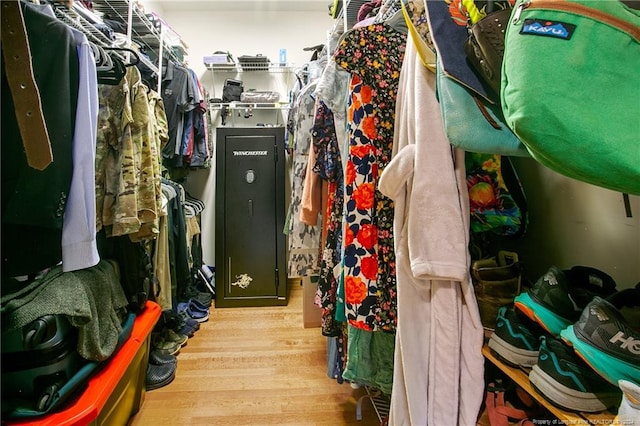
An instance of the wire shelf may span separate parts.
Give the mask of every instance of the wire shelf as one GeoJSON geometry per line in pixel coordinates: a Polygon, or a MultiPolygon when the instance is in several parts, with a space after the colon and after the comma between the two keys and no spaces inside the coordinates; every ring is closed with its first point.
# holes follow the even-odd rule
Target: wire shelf
{"type": "Polygon", "coordinates": [[[294,64],[290,64],[281,65],[277,63],[265,62],[244,62],[241,64],[234,63],[230,64],[205,64],[208,70],[219,72],[228,72],[232,73],[245,72],[260,72],[283,73],[289,73],[295,69],[294,64]]]}
{"type": "MultiPolygon", "coordinates": [[[[103,14],[111,19],[128,24],[129,20],[129,12],[131,9],[131,38],[144,47],[147,54],[151,56],[155,56],[155,60],[159,59],[160,54],[159,50],[162,37],[161,29],[162,25],[157,19],[153,19],[158,23],[157,25],[134,3],[130,3],[134,0],[94,0],[92,4],[94,10],[103,14]]],[[[164,47],[163,51],[163,55],[167,55],[170,59],[181,64],[183,59],[178,58],[172,49],[164,47]]]]}
{"type": "Polygon", "coordinates": [[[369,386],[364,386],[367,394],[359,398],[356,409],[356,419],[361,422],[362,418],[362,404],[365,399],[369,399],[372,403],[377,416],[381,424],[388,419],[390,408],[390,397],[379,390],[369,386]]]}

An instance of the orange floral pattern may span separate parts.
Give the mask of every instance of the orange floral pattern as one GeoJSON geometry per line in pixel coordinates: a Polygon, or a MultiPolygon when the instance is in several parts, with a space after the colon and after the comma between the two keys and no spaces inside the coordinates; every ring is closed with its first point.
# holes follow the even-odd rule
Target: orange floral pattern
{"type": "Polygon", "coordinates": [[[345,280],[345,288],[346,302],[352,304],[359,304],[364,300],[368,293],[367,285],[358,277],[351,276],[347,276],[345,280]]]}
{"type": "Polygon", "coordinates": [[[374,203],[375,187],[373,183],[365,183],[353,189],[352,197],[355,202],[356,209],[361,210],[368,210],[372,208],[374,203]]]}
{"type": "Polygon", "coordinates": [[[377,242],[378,234],[378,230],[374,225],[370,224],[363,224],[360,228],[357,238],[358,242],[366,249],[369,250],[373,248],[377,242]]]}
{"type": "Polygon", "coordinates": [[[362,274],[369,280],[374,280],[377,278],[378,268],[378,262],[377,255],[373,255],[362,258],[361,265],[362,274]]]}
{"type": "Polygon", "coordinates": [[[397,322],[396,305],[395,257],[393,249],[393,202],[378,191],[376,187],[379,175],[390,161],[392,153],[396,95],[406,41],[406,34],[400,33],[385,24],[375,24],[364,27],[355,28],[346,35],[335,53],[336,62],[352,74],[348,104],[348,126],[349,148],[345,174],[344,210],[345,228],[343,258],[345,281],[345,312],[349,324],[357,328],[371,331],[378,330],[394,332],[397,322]]]}
{"type": "Polygon", "coordinates": [[[368,138],[373,140],[377,137],[376,120],[374,117],[365,117],[362,122],[362,126],[364,133],[368,138]]]}

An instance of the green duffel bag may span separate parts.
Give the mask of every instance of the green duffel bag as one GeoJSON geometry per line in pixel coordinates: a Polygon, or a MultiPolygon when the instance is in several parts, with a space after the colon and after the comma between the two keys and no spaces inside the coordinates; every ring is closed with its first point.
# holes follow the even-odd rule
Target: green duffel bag
{"type": "Polygon", "coordinates": [[[501,87],[501,100],[506,123],[523,143],[538,162],[563,175],[606,188],[633,194],[640,194],[640,11],[617,0],[574,1],[570,0],[517,0],[506,31],[501,87]]]}

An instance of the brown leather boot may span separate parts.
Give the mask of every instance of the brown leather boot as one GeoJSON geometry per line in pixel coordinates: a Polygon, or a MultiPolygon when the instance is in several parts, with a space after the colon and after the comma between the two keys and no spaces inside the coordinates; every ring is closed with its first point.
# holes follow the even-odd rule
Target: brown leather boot
{"type": "Polygon", "coordinates": [[[479,307],[482,324],[487,329],[495,330],[496,319],[498,310],[501,306],[510,304],[521,291],[521,283],[522,269],[516,252],[499,251],[498,256],[473,262],[471,270],[471,274],[479,307]]]}

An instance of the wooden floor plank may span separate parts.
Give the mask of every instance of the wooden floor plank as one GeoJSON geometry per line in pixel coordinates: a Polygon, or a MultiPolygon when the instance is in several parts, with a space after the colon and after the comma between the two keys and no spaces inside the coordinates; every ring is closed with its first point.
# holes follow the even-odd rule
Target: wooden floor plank
{"type": "Polygon", "coordinates": [[[327,376],[326,355],[326,338],[322,336],[319,328],[303,328],[302,309],[302,289],[297,281],[290,281],[289,305],[281,307],[211,309],[210,318],[179,353],[176,377],[170,385],[146,393],[144,402],[139,412],[130,422],[130,426],[165,425],[207,425],[211,426],[274,425],[346,425],[377,426],[379,422],[372,404],[365,399],[362,405],[362,421],[356,420],[356,407],[359,398],[367,393],[362,389],[354,389],[348,384],[339,384],[327,376]]]}

